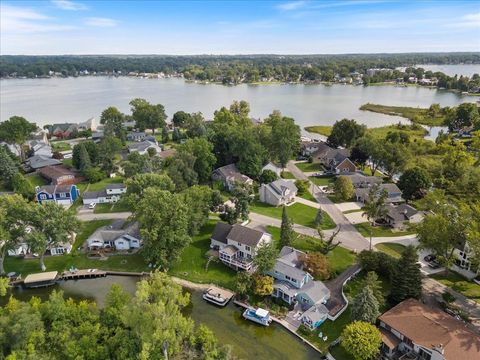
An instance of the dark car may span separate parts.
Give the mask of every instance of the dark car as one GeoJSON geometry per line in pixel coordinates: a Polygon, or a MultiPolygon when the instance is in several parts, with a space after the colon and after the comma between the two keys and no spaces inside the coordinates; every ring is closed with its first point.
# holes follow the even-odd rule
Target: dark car
{"type": "Polygon", "coordinates": [[[432,254],[428,254],[430,255],[426,255],[424,258],[425,261],[428,262],[434,261],[436,258],[436,256],[432,254]]]}
{"type": "Polygon", "coordinates": [[[428,264],[429,267],[433,269],[437,269],[441,267],[441,266],[437,261],[433,260],[434,261],[430,261],[428,264]]]}

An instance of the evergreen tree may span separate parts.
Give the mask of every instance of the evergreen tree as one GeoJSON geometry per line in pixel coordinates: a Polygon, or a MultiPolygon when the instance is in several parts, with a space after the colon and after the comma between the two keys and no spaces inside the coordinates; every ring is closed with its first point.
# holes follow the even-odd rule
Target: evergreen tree
{"type": "Polygon", "coordinates": [[[365,287],[370,287],[374,295],[377,300],[380,307],[383,306],[383,305],[385,301],[382,289],[381,281],[378,280],[378,276],[376,272],[374,271],[369,271],[363,283],[364,288],[365,287]]]}
{"type": "Polygon", "coordinates": [[[80,148],[79,155],[79,171],[80,169],[83,173],[91,167],[91,162],[90,157],[85,146],[81,146],[80,148]]]}
{"type": "Polygon", "coordinates": [[[295,232],[293,228],[293,223],[292,221],[288,216],[285,205],[284,207],[283,205],[282,218],[280,237],[280,249],[284,246],[291,246],[291,245],[294,241],[296,237],[296,236],[295,232]]]}
{"type": "Polygon", "coordinates": [[[405,248],[405,249],[395,268],[392,280],[392,290],[390,296],[393,303],[398,303],[406,299],[413,298],[419,299],[421,297],[422,287],[422,281],[420,269],[420,265],[417,263],[418,259],[416,250],[412,245],[405,248]]]}
{"type": "Polygon", "coordinates": [[[365,286],[360,293],[355,296],[352,302],[352,310],[351,315],[352,321],[363,321],[371,323],[375,323],[376,320],[380,314],[379,309],[379,304],[372,290],[369,286],[365,286]]]}

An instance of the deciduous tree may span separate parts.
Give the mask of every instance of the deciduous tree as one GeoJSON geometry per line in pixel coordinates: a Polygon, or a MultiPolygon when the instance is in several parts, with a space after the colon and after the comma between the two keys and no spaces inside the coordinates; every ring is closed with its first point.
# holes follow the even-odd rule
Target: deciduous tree
{"type": "Polygon", "coordinates": [[[301,261],[305,270],[309,272],[315,279],[320,280],[328,280],[330,277],[330,265],[326,256],[319,252],[310,252],[302,257],[301,261]]]}
{"type": "Polygon", "coordinates": [[[16,147],[21,158],[23,161],[25,158],[25,154],[23,148],[23,146],[31,133],[37,129],[36,124],[28,122],[24,117],[16,116],[12,116],[7,120],[0,123],[0,141],[5,141],[6,143],[14,145],[16,147]]]}
{"type": "Polygon", "coordinates": [[[167,115],[166,117],[164,106],[160,104],[153,105],[144,99],[136,98],[130,102],[132,112],[132,116],[136,123],[136,126],[141,130],[147,129],[151,129],[154,135],[157,128],[163,128],[166,124],[167,115]]]}
{"type": "Polygon", "coordinates": [[[380,331],[373,325],[366,322],[356,321],[355,322],[348,324],[344,329],[342,333],[342,346],[355,360],[371,360],[379,353],[382,340],[380,331]]]}
{"type": "Polygon", "coordinates": [[[259,247],[255,256],[253,259],[253,262],[256,267],[256,273],[263,274],[268,271],[272,270],[275,264],[278,253],[278,251],[272,243],[267,244],[262,245],[264,246],[259,247]]]}
{"type": "Polygon", "coordinates": [[[402,191],[402,195],[404,199],[409,200],[418,199],[424,197],[431,185],[431,181],[430,177],[427,172],[423,169],[418,167],[414,167],[416,168],[408,169],[403,172],[399,179],[398,186],[402,191]]]}
{"type": "Polygon", "coordinates": [[[254,293],[261,296],[268,296],[272,294],[273,290],[273,278],[269,276],[257,273],[257,274],[253,275],[254,287],[254,293]]]}
{"type": "Polygon", "coordinates": [[[351,200],[354,194],[354,189],[353,184],[350,178],[346,176],[338,176],[334,184],[335,197],[336,196],[342,200],[347,201],[351,200]]]}
{"type": "Polygon", "coordinates": [[[336,147],[340,146],[349,148],[360,138],[364,135],[366,130],[366,126],[358,124],[355,120],[343,119],[338,121],[333,125],[331,133],[327,140],[330,145],[336,147]]]}

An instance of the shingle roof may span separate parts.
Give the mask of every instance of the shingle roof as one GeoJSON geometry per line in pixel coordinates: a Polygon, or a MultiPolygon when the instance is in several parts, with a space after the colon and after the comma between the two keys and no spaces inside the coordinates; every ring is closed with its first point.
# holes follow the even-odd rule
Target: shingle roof
{"type": "Polygon", "coordinates": [[[60,178],[58,177],[67,176],[75,176],[75,173],[63,166],[59,165],[60,166],[47,166],[40,169],[38,171],[41,175],[51,180],[54,180],[60,178]]]}
{"type": "Polygon", "coordinates": [[[114,184],[109,184],[105,186],[105,189],[121,189],[126,188],[126,185],[121,183],[112,183],[114,184]]]}
{"type": "Polygon", "coordinates": [[[232,229],[232,225],[220,222],[218,222],[215,227],[214,231],[211,237],[211,239],[227,244],[227,236],[231,229],[232,229]]]}
{"type": "Polygon", "coordinates": [[[266,185],[269,189],[271,189],[273,194],[279,197],[283,196],[283,195],[287,189],[288,190],[293,193],[296,193],[298,190],[294,183],[291,181],[286,180],[282,179],[278,179],[266,185]]]}
{"type": "Polygon", "coordinates": [[[59,160],[49,157],[42,155],[35,155],[28,159],[29,166],[33,169],[38,169],[47,166],[56,165],[60,165],[61,163],[59,160]]]}
{"type": "Polygon", "coordinates": [[[330,290],[320,281],[316,281],[310,280],[312,281],[309,281],[303,286],[299,292],[302,292],[308,295],[308,297],[314,301],[316,303],[318,303],[324,300],[326,296],[330,296],[330,290]]]}
{"type": "Polygon", "coordinates": [[[323,304],[318,304],[320,305],[315,305],[310,307],[308,310],[303,313],[302,317],[307,317],[314,323],[321,320],[325,318],[329,311],[323,304]]]}
{"type": "Polygon", "coordinates": [[[237,242],[253,247],[257,246],[259,242],[264,234],[263,232],[246,227],[239,224],[235,224],[230,231],[227,236],[228,239],[237,242]]]}
{"type": "Polygon", "coordinates": [[[441,345],[444,351],[445,359],[478,360],[480,349],[480,337],[466,327],[464,323],[439,310],[434,309],[427,306],[414,299],[407,299],[394,307],[379,317],[381,321],[410,339],[415,343],[430,349],[434,346],[441,345]]]}
{"type": "Polygon", "coordinates": [[[228,179],[232,179],[236,181],[242,182],[246,182],[250,180],[252,180],[247,176],[240,173],[240,172],[234,163],[228,165],[226,165],[222,167],[215,169],[214,172],[222,176],[223,178],[228,179]]]}
{"type": "Polygon", "coordinates": [[[66,193],[70,192],[71,187],[75,185],[46,185],[38,188],[37,192],[46,192],[50,194],[59,193],[66,193]]]}
{"type": "Polygon", "coordinates": [[[99,197],[106,196],[107,196],[105,189],[100,191],[84,192],[83,195],[83,199],[95,199],[99,197]]]}

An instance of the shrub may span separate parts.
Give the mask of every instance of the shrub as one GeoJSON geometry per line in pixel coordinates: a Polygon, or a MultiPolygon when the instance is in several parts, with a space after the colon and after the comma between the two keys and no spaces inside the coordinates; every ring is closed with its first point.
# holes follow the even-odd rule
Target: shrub
{"type": "Polygon", "coordinates": [[[382,252],[376,252],[368,250],[363,250],[358,256],[359,262],[362,267],[364,271],[374,271],[380,275],[386,277],[391,278],[393,274],[397,260],[389,255],[382,252]]]}

